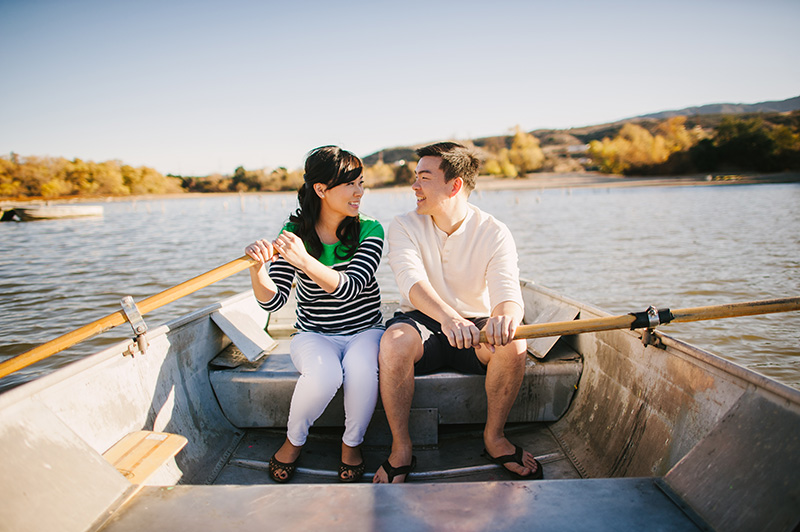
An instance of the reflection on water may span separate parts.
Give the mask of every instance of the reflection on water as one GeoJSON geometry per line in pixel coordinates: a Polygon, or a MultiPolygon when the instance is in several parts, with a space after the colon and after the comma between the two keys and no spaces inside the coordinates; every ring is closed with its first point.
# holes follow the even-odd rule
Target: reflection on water
{"type": "MultiPolygon", "coordinates": [[[[800,185],[757,185],[744,186],[565,189],[474,192],[472,201],[505,222],[514,234],[519,248],[521,276],[616,314],[642,310],[649,306],[683,308],[800,295],[800,185]]],[[[130,294],[138,301],[243,255],[244,245],[255,239],[274,235],[295,205],[294,193],[143,200],[105,203],[105,218],[0,224],[0,356],[5,359],[120,309],[119,298],[130,294]]],[[[662,330],[800,389],[800,312],[663,326],[662,330]]],[[[249,288],[249,276],[245,271],[145,316],[150,327],[249,288]]],[[[0,388],[28,379],[131,335],[124,325],[0,381],[0,388]]],[[[362,203],[362,209],[388,226],[393,216],[413,207],[411,191],[369,191],[362,203]]],[[[384,297],[397,299],[397,289],[385,260],[378,271],[384,297]]]]}

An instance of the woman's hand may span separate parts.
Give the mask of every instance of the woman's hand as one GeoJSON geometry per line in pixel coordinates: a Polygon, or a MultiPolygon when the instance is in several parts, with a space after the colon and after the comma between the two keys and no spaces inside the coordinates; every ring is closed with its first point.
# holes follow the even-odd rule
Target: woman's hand
{"type": "Polygon", "coordinates": [[[277,292],[277,287],[274,282],[269,276],[264,264],[268,262],[274,262],[277,258],[274,243],[267,240],[262,239],[256,241],[245,248],[245,253],[257,262],[249,268],[251,282],[255,296],[258,301],[267,302],[271,301],[277,292]]]}
{"type": "Polygon", "coordinates": [[[267,240],[261,239],[249,245],[245,249],[245,253],[255,260],[259,262],[259,267],[267,262],[273,262],[277,259],[274,243],[267,240]]]}
{"type": "Polygon", "coordinates": [[[273,243],[274,250],[281,255],[281,257],[295,267],[306,272],[309,261],[312,257],[308,253],[301,238],[289,231],[283,231],[273,243]]]}

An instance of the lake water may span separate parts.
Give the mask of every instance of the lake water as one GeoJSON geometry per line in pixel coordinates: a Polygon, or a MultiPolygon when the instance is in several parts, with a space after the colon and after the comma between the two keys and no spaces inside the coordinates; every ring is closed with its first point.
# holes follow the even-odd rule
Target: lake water
{"type": "MultiPolygon", "coordinates": [[[[616,314],[643,310],[650,305],[675,309],[800,295],[800,185],[792,184],[691,187],[596,188],[476,191],[471,201],[509,225],[519,247],[521,276],[616,314]]],[[[272,238],[296,203],[294,194],[275,194],[214,196],[106,202],[104,218],[0,224],[0,359],[6,359],[120,309],[119,298],[129,294],[138,301],[243,255],[244,246],[257,238],[272,238]]],[[[800,312],[667,325],[661,330],[796,388],[800,388],[800,312]]],[[[150,328],[220,299],[250,288],[248,272],[242,272],[145,316],[150,328]]],[[[77,358],[131,336],[129,325],[124,325],[0,380],[0,390],[27,381],[77,358]]],[[[409,190],[369,190],[362,203],[362,211],[388,225],[393,216],[413,208],[413,196],[409,190]]],[[[378,271],[384,297],[397,299],[397,289],[385,260],[378,271]]]]}

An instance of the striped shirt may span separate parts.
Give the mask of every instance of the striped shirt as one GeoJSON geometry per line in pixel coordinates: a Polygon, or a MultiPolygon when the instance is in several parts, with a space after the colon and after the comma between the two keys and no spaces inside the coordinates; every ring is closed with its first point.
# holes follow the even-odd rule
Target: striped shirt
{"type": "MultiPolygon", "coordinates": [[[[318,260],[338,272],[340,280],[336,290],[329,294],[302,271],[296,268],[281,257],[269,266],[269,275],[279,289],[270,302],[259,302],[260,307],[272,313],[281,308],[287,301],[293,280],[296,278],[297,320],[295,326],[298,330],[326,334],[349,335],[382,325],[381,300],[380,290],[375,276],[382,254],[384,239],[383,226],[376,220],[359,214],[360,228],[359,244],[355,253],[350,259],[344,260],[336,256],[336,251],[343,246],[340,242],[330,245],[322,243],[323,251],[318,260]]],[[[283,229],[294,233],[296,226],[288,222],[283,229]]]]}

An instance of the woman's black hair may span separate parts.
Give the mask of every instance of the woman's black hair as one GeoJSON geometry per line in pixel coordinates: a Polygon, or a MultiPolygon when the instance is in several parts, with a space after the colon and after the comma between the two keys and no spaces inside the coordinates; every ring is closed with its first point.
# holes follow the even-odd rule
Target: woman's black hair
{"type": "MultiPolygon", "coordinates": [[[[320,216],[321,200],[312,187],[315,183],[321,183],[328,189],[353,181],[363,175],[363,163],[359,158],[350,152],[335,146],[322,146],[311,151],[306,158],[305,167],[304,183],[298,191],[298,202],[300,207],[289,217],[289,221],[296,225],[296,233],[304,242],[310,255],[316,258],[321,257],[323,246],[315,229],[320,216]]],[[[358,247],[360,234],[360,222],[358,216],[345,218],[337,228],[336,235],[342,246],[336,253],[337,258],[345,260],[352,257],[358,247]]]]}

